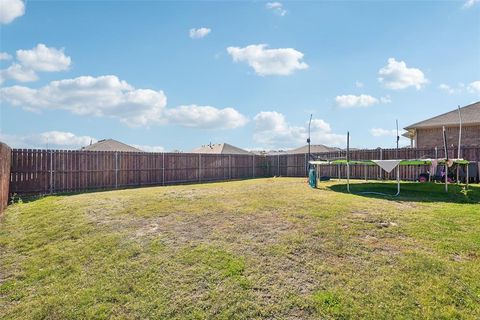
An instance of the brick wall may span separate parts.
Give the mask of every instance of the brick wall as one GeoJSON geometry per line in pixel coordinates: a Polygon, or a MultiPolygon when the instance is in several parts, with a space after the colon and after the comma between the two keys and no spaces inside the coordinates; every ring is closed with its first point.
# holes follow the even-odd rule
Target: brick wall
{"type": "MultiPolygon", "coordinates": [[[[434,148],[435,146],[439,148],[443,148],[443,137],[442,128],[431,128],[427,129],[417,129],[416,148],[434,148]]],[[[462,138],[461,142],[462,146],[480,146],[480,125],[475,126],[468,126],[462,127],[462,138]]],[[[446,130],[448,147],[451,148],[452,145],[457,146],[458,142],[459,128],[457,127],[447,127],[446,130]]]]}

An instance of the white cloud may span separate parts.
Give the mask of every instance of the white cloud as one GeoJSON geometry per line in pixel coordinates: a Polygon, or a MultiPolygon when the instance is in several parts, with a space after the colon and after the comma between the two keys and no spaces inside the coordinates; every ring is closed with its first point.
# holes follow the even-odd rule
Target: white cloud
{"type": "Polygon", "coordinates": [[[472,93],[479,93],[480,95],[480,80],[479,80],[471,82],[468,86],[467,89],[467,90],[472,93]]]}
{"type": "Polygon", "coordinates": [[[464,3],[463,8],[470,8],[474,6],[475,4],[480,2],[480,0],[468,0],[464,3]]]}
{"type": "Polygon", "coordinates": [[[288,11],[283,8],[283,4],[279,2],[270,2],[266,3],[266,8],[272,11],[276,14],[280,16],[285,16],[287,12],[288,11]]]}
{"type": "Polygon", "coordinates": [[[394,129],[373,128],[372,128],[370,131],[371,135],[375,137],[393,136],[394,138],[396,135],[396,130],[394,129]]]}
{"type": "Polygon", "coordinates": [[[137,89],[113,75],[96,77],[85,76],[57,81],[53,81],[43,87],[37,88],[32,88],[21,86],[13,86],[0,88],[0,101],[11,105],[20,107],[29,111],[38,112],[45,110],[65,110],[77,115],[81,115],[114,118],[130,126],[147,126],[153,124],[164,124],[169,123],[188,127],[207,128],[236,128],[244,125],[248,120],[234,108],[219,109],[209,106],[190,105],[166,110],[167,98],[163,91],[157,91],[149,89],[137,89]]]}
{"type": "Polygon", "coordinates": [[[367,107],[381,103],[391,103],[390,97],[386,96],[379,99],[369,95],[362,94],[357,96],[355,95],[341,95],[336,97],[335,100],[338,107],[345,108],[367,107]]]}
{"type": "Polygon", "coordinates": [[[64,49],[49,48],[45,45],[40,43],[34,48],[30,50],[17,50],[16,55],[17,59],[24,67],[29,68],[35,71],[50,72],[54,72],[68,70],[71,63],[71,57],[64,55],[64,49]]]}
{"type": "Polygon", "coordinates": [[[164,152],[165,150],[166,149],[162,146],[157,146],[143,145],[139,145],[133,144],[132,146],[146,152],[164,152]]]}
{"type": "Polygon", "coordinates": [[[187,127],[206,128],[212,128],[231,129],[243,126],[247,123],[248,119],[236,110],[232,108],[217,109],[217,108],[209,106],[187,105],[166,110],[166,116],[169,122],[187,127]]]}
{"type": "Polygon", "coordinates": [[[0,52],[0,60],[9,60],[13,57],[11,55],[5,52],[0,52]]]}
{"type": "Polygon", "coordinates": [[[11,79],[20,82],[29,82],[36,81],[38,78],[37,74],[32,70],[25,67],[17,63],[14,63],[6,69],[0,70],[0,84],[9,79],[11,79]]]}
{"type": "MultiPolygon", "coordinates": [[[[38,44],[36,47],[30,50],[16,50],[16,57],[17,61],[12,63],[7,69],[0,70],[0,84],[9,79],[21,82],[30,82],[38,80],[38,76],[36,72],[52,72],[68,70],[72,59],[64,54],[64,49],[49,48],[43,44],[38,44]]],[[[2,57],[7,58],[11,58],[11,56],[6,53],[1,53],[2,57]]]]}
{"type": "Polygon", "coordinates": [[[0,0],[0,23],[3,24],[9,24],[15,19],[25,14],[25,6],[23,1],[19,0],[0,0]]]}
{"type": "Polygon", "coordinates": [[[146,125],[152,122],[159,121],[167,100],[163,92],[145,89],[135,89],[126,82],[119,79],[114,75],[95,77],[85,76],[57,81],[53,81],[43,87],[36,89],[19,86],[0,88],[0,100],[32,111],[39,111],[47,109],[54,110],[66,110],[79,115],[104,116],[117,118],[121,121],[131,126],[146,125]]]}
{"type": "Polygon", "coordinates": [[[194,39],[198,39],[203,38],[208,35],[211,31],[211,29],[203,27],[197,29],[193,28],[189,30],[189,34],[190,38],[194,39]]]}
{"type": "Polygon", "coordinates": [[[408,68],[404,61],[396,61],[395,58],[389,58],[387,65],[379,70],[379,76],[378,80],[385,85],[388,89],[398,90],[403,89],[414,86],[418,90],[428,83],[428,79],[426,79],[424,73],[420,69],[414,68],[408,68]]]}
{"type": "Polygon", "coordinates": [[[441,89],[443,91],[447,92],[449,94],[453,94],[457,92],[458,91],[450,86],[451,85],[444,84],[443,83],[439,85],[439,89],[441,89]]]}
{"type": "Polygon", "coordinates": [[[364,86],[363,82],[357,81],[356,81],[355,85],[357,86],[355,87],[361,88],[365,87],[364,86]]]}
{"type": "Polygon", "coordinates": [[[17,148],[46,148],[47,146],[50,148],[77,149],[88,144],[97,142],[97,139],[89,136],[78,136],[70,132],[54,131],[49,131],[38,134],[26,135],[20,135],[4,134],[0,133],[0,139],[12,147],[17,148]]]}
{"type": "MultiPolygon", "coordinates": [[[[286,120],[283,114],[273,111],[264,111],[259,113],[254,117],[255,127],[254,140],[258,143],[270,148],[275,147],[297,147],[305,144],[308,137],[308,123],[303,126],[294,126],[289,124],[286,120]]],[[[345,142],[345,135],[336,134],[332,132],[330,125],[322,119],[313,119],[311,126],[311,138],[313,144],[324,144],[334,146],[343,146],[345,142]]]]}
{"type": "Polygon", "coordinates": [[[289,75],[298,70],[307,69],[308,65],[302,61],[304,54],[292,48],[267,49],[268,44],[258,44],[256,45],[250,45],[244,48],[236,47],[228,47],[227,51],[232,57],[234,62],[247,62],[249,66],[253,68],[257,74],[262,76],[271,75],[289,75]]]}

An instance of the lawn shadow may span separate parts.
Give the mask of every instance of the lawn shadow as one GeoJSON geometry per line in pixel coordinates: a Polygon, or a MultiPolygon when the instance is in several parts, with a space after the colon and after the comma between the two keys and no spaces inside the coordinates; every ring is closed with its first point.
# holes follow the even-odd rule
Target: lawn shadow
{"type": "MultiPolygon", "coordinates": [[[[438,183],[423,183],[401,182],[399,196],[394,196],[397,192],[397,186],[396,182],[367,182],[361,183],[356,181],[350,184],[350,190],[352,194],[369,198],[383,199],[399,201],[420,202],[436,202],[459,203],[480,203],[480,186],[471,184],[467,190],[464,185],[448,184],[448,192],[445,192],[445,185],[438,183]],[[375,193],[364,193],[366,192],[377,192],[375,193]]],[[[344,193],[348,193],[346,184],[337,184],[325,187],[332,191],[344,193]]]]}

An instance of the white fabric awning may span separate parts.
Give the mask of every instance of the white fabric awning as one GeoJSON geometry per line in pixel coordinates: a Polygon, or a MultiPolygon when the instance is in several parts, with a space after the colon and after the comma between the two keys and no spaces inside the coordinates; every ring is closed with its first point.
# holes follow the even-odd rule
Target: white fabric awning
{"type": "Polygon", "coordinates": [[[401,160],[371,160],[379,166],[385,171],[388,173],[389,173],[400,164],[401,160]]]}

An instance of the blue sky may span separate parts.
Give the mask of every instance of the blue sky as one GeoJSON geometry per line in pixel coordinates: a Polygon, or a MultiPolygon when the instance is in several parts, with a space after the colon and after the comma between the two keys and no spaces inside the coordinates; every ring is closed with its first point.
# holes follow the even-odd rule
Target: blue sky
{"type": "Polygon", "coordinates": [[[480,1],[430,1],[252,2],[66,1],[0,0],[0,38],[1,124],[0,139],[15,147],[41,147],[76,148],[95,139],[112,138],[150,150],[189,150],[202,144],[224,142],[251,149],[274,149],[295,147],[305,144],[307,118],[313,113],[312,142],[343,147],[347,129],[351,132],[351,144],[355,147],[393,147],[395,143],[394,131],[396,118],[402,127],[480,99],[480,1]]]}

